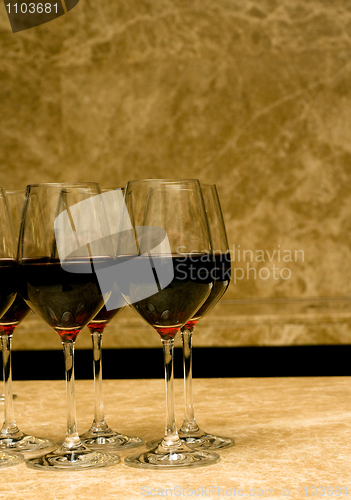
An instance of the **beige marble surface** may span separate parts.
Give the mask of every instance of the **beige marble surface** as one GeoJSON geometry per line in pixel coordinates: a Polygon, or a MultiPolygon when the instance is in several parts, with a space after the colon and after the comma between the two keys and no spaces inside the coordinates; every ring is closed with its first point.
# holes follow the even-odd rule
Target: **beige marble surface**
{"type": "Polygon", "coordinates": [[[9,189],[24,188],[28,183],[51,181],[98,181],[102,186],[125,185],[127,180],[149,177],[195,177],[218,185],[238,280],[228,289],[227,298],[306,297],[350,296],[351,270],[351,204],[349,187],[351,182],[351,7],[350,0],[215,0],[129,0],[101,0],[97,2],[83,0],[65,16],[36,28],[12,34],[3,2],[0,7],[0,96],[1,110],[0,133],[0,184],[9,189]],[[283,262],[284,252],[292,252],[292,261],[283,262]],[[249,250],[245,263],[237,251],[249,250]],[[290,273],[278,274],[286,266],[290,273]],[[247,264],[253,269],[247,278],[247,264]],[[257,252],[263,252],[265,260],[260,259],[257,252]],[[273,264],[279,270],[274,278],[273,264]]]}
{"type": "MultiPolygon", "coordinates": [[[[267,490],[274,490],[274,497],[281,497],[281,487],[285,490],[290,487],[290,498],[306,497],[304,487],[308,488],[308,497],[312,497],[310,487],[343,487],[340,497],[345,498],[345,487],[351,490],[351,432],[350,379],[345,377],[325,378],[235,379],[196,379],[194,383],[195,406],[199,425],[208,431],[235,437],[235,447],[221,451],[221,459],[218,464],[203,468],[163,472],[145,471],[129,468],[122,463],[110,468],[75,472],[41,472],[28,469],[24,464],[1,470],[0,499],[29,500],[124,499],[135,499],[151,497],[152,490],[156,489],[155,496],[166,495],[166,489],[185,491],[177,498],[189,498],[192,490],[209,491],[208,487],[214,487],[210,498],[218,498],[218,488],[242,490],[244,496],[256,498],[267,490]],[[297,489],[300,485],[300,497],[297,489]]],[[[108,380],[104,382],[105,403],[107,420],[112,427],[120,431],[137,434],[147,440],[161,435],[164,428],[164,385],[162,380],[108,380]]],[[[19,397],[15,401],[17,421],[23,431],[36,433],[60,440],[65,432],[65,388],[63,382],[14,382],[14,388],[19,397]]],[[[92,416],[92,382],[78,381],[76,386],[78,426],[80,433],[89,427],[92,416]]],[[[182,417],[182,381],[176,380],[176,414],[179,423],[182,417]]],[[[325,498],[337,498],[333,488],[333,494],[325,498]]]]}

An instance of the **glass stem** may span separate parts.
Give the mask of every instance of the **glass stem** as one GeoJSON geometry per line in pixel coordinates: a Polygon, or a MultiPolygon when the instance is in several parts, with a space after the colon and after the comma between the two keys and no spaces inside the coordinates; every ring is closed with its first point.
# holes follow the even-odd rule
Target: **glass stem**
{"type": "Polygon", "coordinates": [[[196,422],[194,412],[192,382],[192,336],[194,327],[187,328],[185,325],[181,331],[182,342],[183,346],[183,359],[184,381],[184,389],[185,411],[184,421],[180,430],[180,434],[181,438],[185,434],[193,434],[199,432],[200,430],[196,422]]]}
{"type": "Polygon", "coordinates": [[[176,427],[175,412],[174,385],[173,359],[174,345],[174,339],[162,339],[164,358],[165,381],[166,403],[166,425],[165,434],[160,446],[165,449],[172,449],[181,446],[181,444],[176,427]]]}
{"type": "Polygon", "coordinates": [[[11,357],[12,335],[1,335],[3,366],[4,394],[5,401],[4,422],[0,433],[0,437],[9,437],[17,435],[20,433],[15,421],[14,416],[12,384],[12,364],[11,357]]]}
{"type": "Polygon", "coordinates": [[[105,431],[109,429],[105,421],[104,412],[103,400],[102,383],[102,332],[96,331],[92,331],[91,334],[92,338],[93,350],[93,362],[94,384],[94,397],[95,401],[94,418],[92,429],[95,431],[105,431]]]}
{"type": "Polygon", "coordinates": [[[64,448],[75,449],[82,446],[77,430],[76,417],[75,387],[74,372],[74,341],[66,341],[62,343],[63,347],[65,366],[66,391],[67,397],[67,430],[65,439],[63,444],[64,448]]]}

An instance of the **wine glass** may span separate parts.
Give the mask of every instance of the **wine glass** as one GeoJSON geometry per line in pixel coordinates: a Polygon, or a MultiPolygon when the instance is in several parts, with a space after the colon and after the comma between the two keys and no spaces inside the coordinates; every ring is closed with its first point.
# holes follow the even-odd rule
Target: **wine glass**
{"type": "Polygon", "coordinates": [[[74,380],[74,350],[75,340],[78,334],[100,310],[109,296],[106,284],[100,282],[97,274],[99,269],[108,268],[113,262],[113,249],[108,229],[99,186],[95,183],[84,183],[80,184],[37,184],[27,186],[19,239],[18,258],[20,269],[20,287],[21,295],[34,312],[59,334],[62,342],[64,355],[67,399],[67,430],[65,439],[58,449],[41,457],[33,458],[25,462],[28,467],[43,470],[77,470],[107,466],[117,464],[120,459],[117,455],[113,456],[90,450],[80,439],[77,431],[74,380]]]}
{"type": "Polygon", "coordinates": [[[166,391],[166,429],[162,442],[154,449],[126,457],[125,464],[134,467],[157,469],[167,469],[210,465],[219,461],[219,455],[212,452],[191,449],[179,439],[176,426],[174,404],[173,375],[173,359],[174,337],[180,329],[194,314],[207,298],[213,285],[212,273],[214,265],[206,216],[199,181],[195,180],[145,180],[127,182],[125,200],[132,229],[124,232],[124,237],[119,240],[117,266],[117,278],[120,289],[126,300],[139,315],[159,333],[163,345],[166,391]]]}
{"type": "MultiPolygon", "coordinates": [[[[17,291],[18,283],[17,265],[15,257],[15,241],[13,228],[9,213],[7,201],[4,188],[0,187],[0,273],[1,277],[0,296],[0,315],[2,316],[9,308],[15,299],[17,291]]],[[[19,464],[24,461],[24,457],[21,453],[11,452],[11,453],[0,451],[0,468],[19,464]]],[[[5,374],[4,380],[8,379],[9,372],[12,366],[7,364],[5,374]]]]}
{"type": "Polygon", "coordinates": [[[205,207],[210,229],[211,239],[216,264],[215,271],[214,285],[208,298],[191,319],[182,327],[181,332],[183,351],[184,385],[185,413],[184,420],[179,432],[180,439],[190,447],[194,447],[204,449],[220,449],[229,447],[235,444],[232,438],[210,434],[200,429],[196,421],[194,413],[192,386],[192,337],[194,329],[200,319],[212,309],[223,296],[229,286],[231,274],[231,262],[226,232],[221,208],[217,190],[215,185],[211,185],[201,184],[205,207]]]}
{"type": "MultiPolygon", "coordinates": [[[[231,261],[227,237],[220,203],[217,190],[215,185],[201,184],[201,187],[205,205],[206,213],[209,224],[212,247],[216,265],[215,268],[214,285],[207,299],[188,322],[181,329],[181,333],[183,349],[184,387],[185,413],[184,420],[179,432],[179,436],[182,442],[186,443],[189,447],[199,449],[220,449],[229,447],[235,444],[232,438],[210,434],[200,429],[196,421],[194,413],[192,386],[192,337],[194,329],[200,319],[212,309],[222,297],[229,286],[231,274],[231,261]]],[[[157,439],[146,443],[148,448],[153,448],[161,441],[157,439]]]]}
{"type": "MultiPolygon", "coordinates": [[[[89,430],[79,437],[91,449],[104,451],[105,450],[111,451],[139,446],[144,442],[141,438],[134,436],[128,436],[112,430],[105,421],[102,390],[102,338],[103,332],[109,322],[123,311],[124,307],[127,305],[118,287],[116,281],[113,285],[112,292],[107,302],[93,319],[88,323],[88,327],[91,333],[93,349],[94,394],[94,400],[95,404],[94,413],[94,419],[92,425],[89,430]]],[[[116,252],[116,238],[118,238],[119,226],[124,199],[124,188],[101,188],[102,196],[108,222],[114,245],[114,252],[116,252]]]]}
{"type": "MultiPolygon", "coordinates": [[[[16,424],[14,416],[12,385],[12,375],[11,352],[12,336],[15,329],[21,321],[22,321],[30,314],[31,310],[18,293],[14,301],[4,315],[0,316],[0,331],[2,348],[3,366],[4,393],[5,397],[5,416],[3,425],[0,431],[0,449],[9,449],[22,452],[28,457],[36,453],[40,450],[54,447],[54,442],[49,439],[28,435],[19,430],[16,424]]],[[[20,223],[24,200],[24,191],[10,191],[6,190],[6,195],[9,208],[10,217],[13,225],[15,238],[18,238],[20,223]]]]}

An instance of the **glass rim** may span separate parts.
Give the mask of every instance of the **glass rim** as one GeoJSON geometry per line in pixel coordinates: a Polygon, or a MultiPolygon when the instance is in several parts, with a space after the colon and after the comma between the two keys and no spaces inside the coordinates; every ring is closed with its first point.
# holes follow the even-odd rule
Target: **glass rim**
{"type": "Polygon", "coordinates": [[[81,187],[98,186],[100,190],[101,189],[99,183],[95,182],[83,182],[79,183],[39,183],[29,184],[26,186],[26,190],[29,188],[39,187],[43,186],[44,187],[63,187],[61,186],[68,187],[81,187]]]}
{"type": "Polygon", "coordinates": [[[26,190],[27,189],[19,190],[14,190],[10,189],[12,190],[5,189],[5,191],[6,195],[13,194],[18,194],[22,193],[25,194],[26,190]]]}
{"type": "Polygon", "coordinates": [[[183,178],[185,179],[180,178],[172,179],[152,178],[146,178],[148,179],[143,179],[131,180],[127,182],[127,184],[134,183],[151,182],[155,182],[176,183],[180,183],[191,182],[200,183],[199,179],[195,178],[183,178]]]}

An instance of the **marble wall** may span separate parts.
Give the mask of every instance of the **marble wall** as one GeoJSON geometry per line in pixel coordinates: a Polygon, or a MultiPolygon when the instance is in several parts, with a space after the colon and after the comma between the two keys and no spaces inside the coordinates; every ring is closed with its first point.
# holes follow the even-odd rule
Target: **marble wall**
{"type": "Polygon", "coordinates": [[[347,0],[305,2],[301,0],[190,0],[131,0],[127,2],[119,0],[82,1],[67,14],[42,26],[12,34],[3,4],[0,8],[0,184],[8,188],[24,188],[27,183],[61,181],[98,181],[102,186],[123,185],[130,179],[150,177],[197,177],[203,182],[218,184],[232,253],[235,277],[225,299],[301,299],[349,296],[351,279],[351,1],[347,0]]]}

